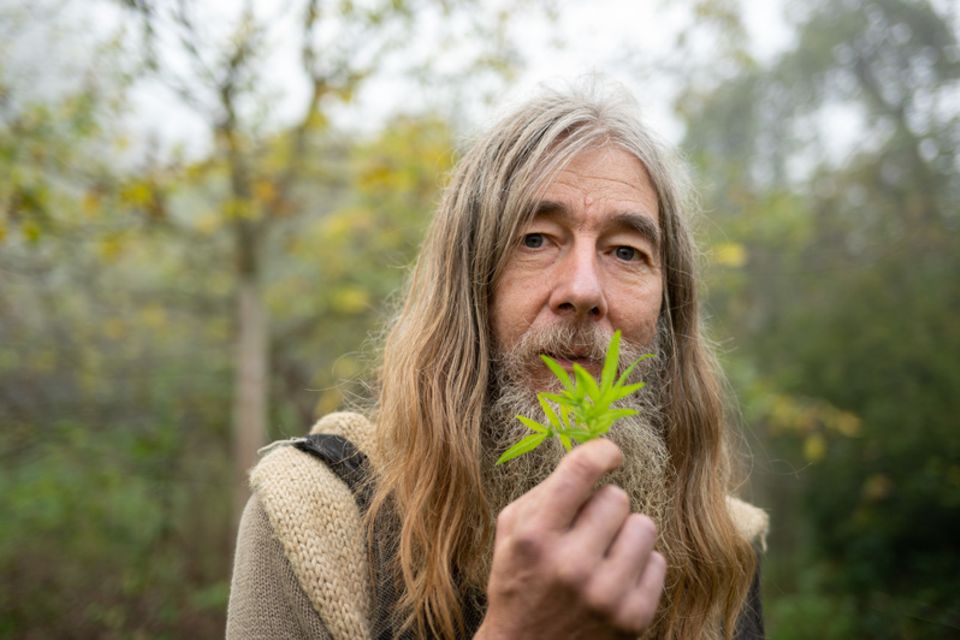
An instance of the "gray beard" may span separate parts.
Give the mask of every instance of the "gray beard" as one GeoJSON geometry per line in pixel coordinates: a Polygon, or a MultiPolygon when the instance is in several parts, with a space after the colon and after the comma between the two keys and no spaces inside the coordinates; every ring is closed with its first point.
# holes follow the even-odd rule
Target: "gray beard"
{"type": "MultiPolygon", "coordinates": [[[[484,422],[484,458],[485,488],[495,514],[543,481],[556,467],[565,452],[558,439],[550,438],[534,451],[497,466],[495,462],[501,453],[530,432],[515,416],[523,415],[546,424],[546,418],[536,398],[537,380],[543,380],[544,367],[539,358],[539,353],[562,353],[572,345],[588,350],[590,358],[601,363],[609,339],[593,325],[562,326],[545,331],[527,332],[519,343],[508,350],[498,350],[494,363],[495,375],[484,422]]],[[[662,402],[664,356],[660,351],[662,329],[658,326],[657,336],[651,345],[639,346],[621,340],[620,371],[644,353],[654,353],[657,357],[641,362],[631,375],[632,382],[644,381],[647,385],[635,394],[618,403],[617,407],[638,409],[638,414],[617,421],[606,437],[619,446],[625,458],[621,467],[605,475],[599,484],[616,484],[629,494],[633,511],[649,515],[659,526],[668,507],[668,490],[669,456],[663,434],[662,402]]]]}

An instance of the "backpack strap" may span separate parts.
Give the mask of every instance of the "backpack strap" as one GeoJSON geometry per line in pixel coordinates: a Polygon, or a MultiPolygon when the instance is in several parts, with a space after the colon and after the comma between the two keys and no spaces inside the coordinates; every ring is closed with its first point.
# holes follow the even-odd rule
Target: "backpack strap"
{"type": "MultiPolygon", "coordinates": [[[[305,437],[291,440],[292,446],[319,459],[334,473],[338,476],[351,491],[361,514],[365,514],[369,508],[372,496],[368,459],[354,444],[341,435],[325,433],[312,433],[305,437]]],[[[399,592],[384,569],[384,545],[390,543],[378,535],[378,541],[369,560],[373,568],[373,583],[371,591],[372,623],[372,637],[378,640],[413,637],[406,632],[402,637],[394,633],[395,624],[391,614],[395,610],[399,592]]]]}
{"type": "MultiPolygon", "coordinates": [[[[369,480],[369,463],[366,456],[348,440],[340,435],[323,433],[313,433],[305,437],[294,439],[291,443],[294,447],[319,459],[345,483],[352,493],[362,515],[369,509],[373,488],[369,480]]],[[[399,587],[384,567],[384,556],[395,548],[396,540],[389,540],[383,535],[377,535],[378,541],[370,559],[374,568],[374,582],[371,593],[373,614],[372,637],[378,640],[413,640],[413,633],[408,629],[402,634],[396,633],[397,621],[393,615],[400,591],[399,587]]],[[[485,594],[467,594],[464,600],[464,617],[469,635],[473,635],[481,623],[485,606],[485,594]]]]}
{"type": "MultiPolygon", "coordinates": [[[[316,456],[290,445],[302,439],[296,438],[271,446],[250,474],[251,485],[264,509],[275,537],[280,544],[300,585],[334,640],[370,640],[371,634],[370,566],[367,550],[367,535],[362,519],[362,512],[349,482],[361,475],[360,458],[343,447],[338,453],[333,439],[322,446],[336,464],[318,464],[316,456]],[[342,470],[358,466],[358,473],[344,472],[345,480],[333,468],[342,470]]],[[[338,434],[346,441],[358,443],[355,449],[372,450],[373,427],[362,415],[348,413],[328,414],[311,431],[338,434]]]]}
{"type": "Polygon", "coordinates": [[[291,444],[296,448],[320,459],[345,483],[352,493],[362,514],[368,510],[372,496],[372,488],[367,481],[369,474],[369,460],[352,442],[337,434],[313,433],[305,437],[292,440],[291,444]]]}

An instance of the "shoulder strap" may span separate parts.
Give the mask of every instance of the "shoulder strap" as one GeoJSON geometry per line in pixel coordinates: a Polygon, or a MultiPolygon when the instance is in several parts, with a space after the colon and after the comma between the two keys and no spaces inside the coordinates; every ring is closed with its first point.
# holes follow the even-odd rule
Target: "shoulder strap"
{"type": "Polygon", "coordinates": [[[354,496],[361,513],[365,513],[369,507],[371,498],[371,488],[367,480],[369,476],[369,463],[367,457],[348,440],[340,435],[321,433],[316,433],[291,441],[294,447],[320,459],[346,484],[354,496]]]}
{"type": "MultiPolygon", "coordinates": [[[[372,487],[369,481],[369,460],[352,442],[339,435],[324,433],[313,433],[305,437],[296,439],[291,442],[294,447],[319,459],[348,486],[362,514],[366,513],[369,508],[372,495],[372,487]]],[[[383,563],[382,540],[374,550],[376,556],[371,559],[374,569],[374,582],[372,590],[373,610],[372,637],[378,640],[390,640],[395,637],[390,614],[395,608],[397,594],[384,570],[383,563]]]]}
{"type": "MultiPolygon", "coordinates": [[[[366,456],[346,438],[336,434],[315,433],[291,441],[294,447],[319,459],[347,485],[354,497],[361,512],[365,514],[371,504],[372,487],[369,481],[369,462],[366,456]]],[[[396,622],[392,615],[398,598],[399,590],[386,573],[383,563],[385,551],[394,547],[393,543],[380,537],[373,560],[375,583],[373,587],[373,637],[378,640],[413,639],[413,634],[408,630],[401,634],[394,633],[396,622]]],[[[468,631],[472,635],[480,625],[483,616],[482,611],[485,601],[484,594],[469,594],[465,599],[464,613],[468,631]]]]}

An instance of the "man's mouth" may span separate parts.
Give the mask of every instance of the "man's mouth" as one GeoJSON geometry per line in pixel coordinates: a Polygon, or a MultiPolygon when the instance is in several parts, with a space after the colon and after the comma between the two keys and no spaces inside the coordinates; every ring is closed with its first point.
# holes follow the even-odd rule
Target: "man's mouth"
{"type": "Polygon", "coordinates": [[[558,353],[548,353],[547,355],[555,361],[562,367],[569,372],[573,373],[573,365],[577,364],[595,376],[599,374],[601,370],[601,363],[584,354],[570,353],[556,354],[558,353]]]}

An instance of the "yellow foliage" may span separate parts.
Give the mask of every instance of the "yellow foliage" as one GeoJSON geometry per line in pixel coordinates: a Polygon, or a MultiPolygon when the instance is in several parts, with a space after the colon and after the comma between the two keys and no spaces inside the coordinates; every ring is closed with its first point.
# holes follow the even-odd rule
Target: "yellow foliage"
{"type": "Polygon", "coordinates": [[[867,478],[864,483],[862,489],[863,497],[868,501],[873,502],[878,501],[888,496],[893,488],[893,483],[887,475],[880,473],[876,473],[867,478]]]}
{"type": "Polygon", "coordinates": [[[273,182],[269,180],[258,180],[254,185],[254,197],[257,201],[266,203],[275,199],[277,194],[275,186],[273,182]]]}
{"type": "Polygon", "coordinates": [[[112,340],[120,340],[126,335],[126,328],[125,324],[121,319],[115,318],[110,318],[103,323],[103,334],[108,338],[112,340]]]}
{"type": "Polygon", "coordinates": [[[773,431],[792,431],[807,432],[816,427],[816,417],[814,413],[803,406],[792,397],[784,395],[776,395],[772,400],[769,412],[769,420],[773,431]]]}
{"type": "Polygon", "coordinates": [[[111,262],[116,260],[122,252],[123,246],[122,237],[118,234],[110,234],[98,242],[98,254],[104,261],[111,262]]]}
{"type": "Polygon", "coordinates": [[[21,226],[22,232],[27,240],[32,244],[38,242],[42,233],[41,226],[32,220],[26,220],[21,226]]]}
{"type": "Polygon", "coordinates": [[[746,249],[742,244],[736,243],[722,243],[714,246],[712,255],[714,263],[720,266],[735,268],[743,267],[747,261],[747,253],[746,249]]]}
{"type": "Polygon", "coordinates": [[[196,221],[195,226],[196,230],[205,235],[212,235],[220,229],[221,225],[221,221],[220,217],[213,213],[208,213],[203,215],[196,221]]]}
{"type": "Polygon", "coordinates": [[[168,324],[168,316],[166,310],[157,305],[151,305],[141,310],[140,315],[141,320],[144,326],[155,330],[165,328],[168,324]]]}
{"type": "Polygon", "coordinates": [[[767,414],[767,419],[772,433],[793,432],[801,434],[808,434],[821,428],[848,437],[855,437],[859,435],[861,427],[861,419],[851,412],[839,410],[827,402],[815,399],[798,398],[783,394],[774,394],[770,399],[767,414]]]}
{"type": "Polygon", "coordinates": [[[365,311],[368,307],[370,303],[370,297],[368,292],[362,288],[354,286],[340,288],[333,293],[331,304],[336,311],[346,314],[356,314],[365,311]]]}
{"type": "Polygon", "coordinates": [[[344,379],[354,378],[360,371],[360,364],[355,358],[348,356],[343,356],[334,361],[333,367],[333,373],[337,378],[344,379]]]}
{"type": "Polygon", "coordinates": [[[139,181],[126,185],[121,192],[120,197],[124,203],[137,207],[142,207],[151,203],[153,196],[151,187],[147,182],[139,181]]]}
{"type": "Polygon", "coordinates": [[[251,202],[243,199],[232,198],[225,201],[223,207],[224,214],[227,219],[250,219],[254,217],[254,209],[251,202]]]}
{"type": "Polygon", "coordinates": [[[369,210],[359,208],[351,208],[336,212],[326,217],[323,224],[322,233],[325,240],[332,242],[342,242],[353,232],[358,231],[369,230],[372,226],[373,217],[369,210]]]}
{"type": "Polygon", "coordinates": [[[85,193],[82,202],[82,210],[85,216],[89,218],[96,218],[100,213],[101,197],[94,191],[89,191],[85,193]]]}
{"type": "Polygon", "coordinates": [[[340,408],[343,398],[343,393],[336,387],[325,389],[318,399],[314,409],[315,416],[319,417],[335,411],[340,408]]]}
{"type": "Polygon", "coordinates": [[[803,448],[803,453],[806,460],[812,463],[817,462],[823,458],[826,453],[826,441],[822,434],[818,433],[813,433],[805,438],[803,448]]]}
{"type": "Polygon", "coordinates": [[[0,242],[1,242],[5,239],[6,235],[6,228],[4,224],[0,222],[0,242]]]}
{"type": "Polygon", "coordinates": [[[829,427],[843,435],[849,437],[855,437],[859,435],[862,422],[858,415],[844,411],[839,411],[828,424],[829,427]]]}

